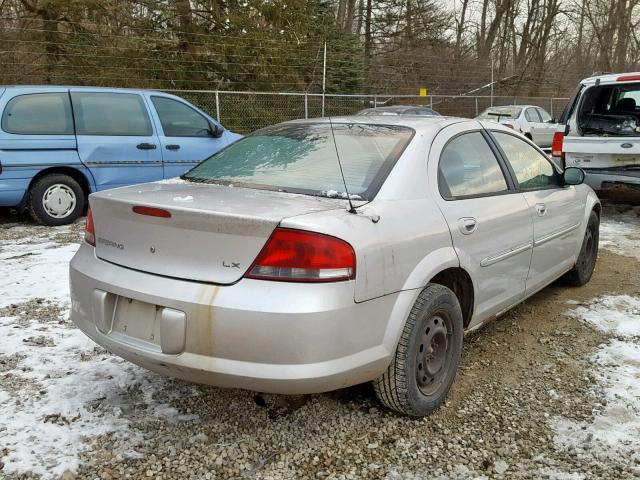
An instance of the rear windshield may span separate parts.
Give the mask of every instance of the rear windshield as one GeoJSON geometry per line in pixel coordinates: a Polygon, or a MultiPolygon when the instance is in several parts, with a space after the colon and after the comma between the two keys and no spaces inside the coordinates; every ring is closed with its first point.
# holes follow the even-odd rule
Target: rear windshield
{"type": "Polygon", "coordinates": [[[332,197],[347,198],[336,154],[336,147],[339,153],[349,194],[354,199],[370,200],[375,194],[415,132],[408,127],[349,123],[333,124],[334,139],[329,123],[312,124],[290,124],[278,125],[258,131],[238,141],[204,161],[182,176],[187,180],[212,183],[224,183],[250,187],[332,197]]]}
{"type": "Polygon", "coordinates": [[[518,107],[491,107],[482,112],[477,118],[485,120],[497,120],[505,118],[516,118],[520,116],[522,109],[518,107]]]}
{"type": "Polygon", "coordinates": [[[640,83],[620,83],[611,85],[594,86],[585,90],[578,112],[578,125],[584,135],[640,136],[640,83]]]}

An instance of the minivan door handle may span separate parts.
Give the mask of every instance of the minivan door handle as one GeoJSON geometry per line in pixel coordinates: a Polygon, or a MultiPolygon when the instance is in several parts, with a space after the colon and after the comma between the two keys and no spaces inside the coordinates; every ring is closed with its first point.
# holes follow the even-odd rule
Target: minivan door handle
{"type": "Polygon", "coordinates": [[[168,146],[167,144],[165,148],[168,150],[176,151],[180,149],[181,148],[180,145],[176,144],[169,144],[168,146]]]}
{"type": "Polygon", "coordinates": [[[460,231],[463,235],[467,235],[471,234],[476,230],[477,226],[477,220],[472,217],[463,217],[458,220],[458,226],[460,231]]]}
{"type": "Polygon", "coordinates": [[[136,148],[142,150],[153,150],[157,148],[158,147],[154,144],[150,143],[141,143],[137,145],[136,148]]]}
{"type": "Polygon", "coordinates": [[[538,216],[542,216],[541,217],[545,215],[547,211],[546,205],[543,203],[537,203],[536,205],[536,209],[538,216]]]}

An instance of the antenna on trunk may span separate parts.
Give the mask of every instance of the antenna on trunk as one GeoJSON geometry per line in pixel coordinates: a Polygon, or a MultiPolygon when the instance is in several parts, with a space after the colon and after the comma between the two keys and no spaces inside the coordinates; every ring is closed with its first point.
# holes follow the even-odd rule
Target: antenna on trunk
{"type": "Polygon", "coordinates": [[[347,185],[342,166],[338,149],[332,121],[331,116],[328,116],[331,132],[335,149],[336,155],[338,162],[343,183],[346,195],[349,203],[349,207],[348,212],[351,213],[356,214],[357,212],[351,200],[351,197],[348,191],[347,185]]]}

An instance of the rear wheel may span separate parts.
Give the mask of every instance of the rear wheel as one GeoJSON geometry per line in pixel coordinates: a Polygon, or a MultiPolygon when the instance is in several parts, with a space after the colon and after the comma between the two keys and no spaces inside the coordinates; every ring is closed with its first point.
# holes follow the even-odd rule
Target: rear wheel
{"type": "Polygon", "coordinates": [[[599,217],[593,210],[590,214],[581,249],[576,263],[572,270],[565,275],[567,282],[575,286],[582,286],[589,282],[594,271],[597,258],[599,241],[599,217]]]}
{"type": "Polygon", "coordinates": [[[85,195],[83,189],[76,180],[66,174],[50,174],[39,179],[30,189],[28,195],[28,209],[33,219],[42,225],[55,226],[70,224],[74,221],[83,213],[85,204],[85,195]]]}
{"type": "Polygon", "coordinates": [[[421,292],[408,317],[392,361],[385,373],[374,381],[374,389],[379,400],[386,406],[401,413],[414,416],[423,416],[437,409],[445,400],[455,377],[462,351],[463,333],[463,318],[459,302],[455,294],[449,288],[435,284],[430,284],[421,292]]]}

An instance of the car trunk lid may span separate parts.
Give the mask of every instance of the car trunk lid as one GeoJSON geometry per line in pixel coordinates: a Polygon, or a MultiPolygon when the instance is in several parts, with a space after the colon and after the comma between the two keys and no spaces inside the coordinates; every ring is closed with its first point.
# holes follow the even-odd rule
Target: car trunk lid
{"type": "Polygon", "coordinates": [[[133,269],[178,278],[220,284],[230,284],[240,279],[250,266],[273,231],[283,218],[326,210],[344,208],[343,201],[312,196],[209,184],[196,184],[180,181],[165,181],[105,191],[92,195],[90,199],[96,233],[96,255],[101,259],[133,269]],[[170,216],[155,216],[144,209],[139,213],[134,212],[134,207],[150,207],[169,212],[170,216]]]}

